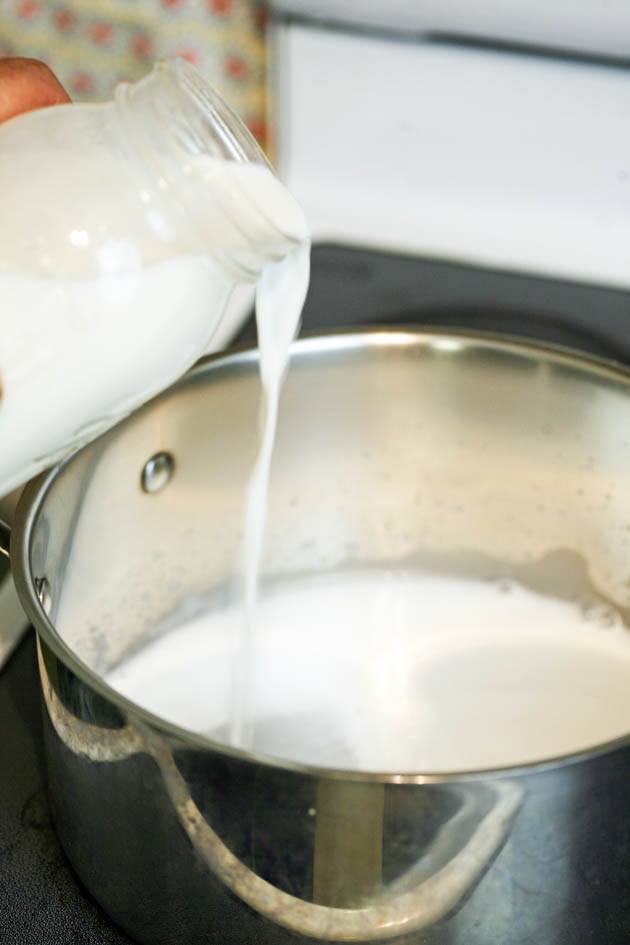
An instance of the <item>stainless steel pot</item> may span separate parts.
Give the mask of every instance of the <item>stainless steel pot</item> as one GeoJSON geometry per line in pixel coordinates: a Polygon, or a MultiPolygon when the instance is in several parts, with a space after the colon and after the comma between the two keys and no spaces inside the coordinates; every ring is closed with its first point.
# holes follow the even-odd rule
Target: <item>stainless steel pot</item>
{"type": "MultiPolygon", "coordinates": [[[[510,770],[447,775],[384,773],[372,775],[313,769],[237,752],[168,724],[122,698],[104,684],[101,676],[167,622],[184,599],[222,593],[229,586],[239,546],[244,488],[256,447],[258,390],[256,354],[251,352],[206,360],[171,390],[25,491],[18,507],[10,548],[18,593],[38,632],[50,797],[62,845],[88,890],[129,934],[146,945],[270,942],[276,945],[304,940],[367,942],[400,939],[429,945],[621,945],[630,939],[630,742],[626,739],[577,755],[510,770]]],[[[265,573],[268,579],[387,561],[487,577],[506,575],[557,596],[588,595],[630,613],[630,374],[620,369],[532,346],[455,335],[388,330],[312,339],[296,344],[283,401],[272,479],[265,573]]]]}

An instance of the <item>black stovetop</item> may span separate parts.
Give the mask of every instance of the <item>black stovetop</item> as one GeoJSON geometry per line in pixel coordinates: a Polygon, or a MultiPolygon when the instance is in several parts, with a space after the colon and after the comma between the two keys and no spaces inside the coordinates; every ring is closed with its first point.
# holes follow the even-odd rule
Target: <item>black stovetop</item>
{"type": "MultiPolygon", "coordinates": [[[[336,327],[366,324],[430,325],[505,333],[567,346],[630,364],[630,293],[597,287],[484,270],[457,264],[415,259],[321,245],[313,250],[312,280],[303,318],[303,331],[324,331],[336,327]]],[[[40,724],[40,708],[32,632],[0,673],[0,945],[122,945],[132,940],[116,929],[80,885],[66,861],[51,824],[46,795],[40,724]]],[[[250,321],[239,337],[237,344],[255,341],[255,329],[250,321]]]]}

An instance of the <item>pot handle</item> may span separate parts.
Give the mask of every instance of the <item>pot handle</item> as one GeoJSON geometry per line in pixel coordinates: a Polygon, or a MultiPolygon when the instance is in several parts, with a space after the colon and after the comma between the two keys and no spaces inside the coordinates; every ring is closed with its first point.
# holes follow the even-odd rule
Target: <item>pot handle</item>
{"type": "Polygon", "coordinates": [[[47,675],[41,651],[38,645],[39,665],[45,704],[52,723],[60,739],[74,752],[96,762],[120,761],[140,752],[152,757],[161,772],[166,790],[180,822],[195,849],[211,872],[238,898],[259,914],[296,934],[325,941],[346,942],[364,942],[388,939],[429,928],[453,910],[479,881],[503,844],[522,802],[523,789],[515,782],[493,782],[488,785],[494,793],[494,801],[464,845],[435,873],[414,883],[413,865],[404,878],[404,885],[397,883],[377,898],[358,908],[339,908],[307,902],[277,888],[253,872],[234,855],[208,823],[197,806],[164,738],[145,725],[128,723],[123,729],[109,730],[100,728],[78,719],[62,705],[47,675]]]}
{"type": "Polygon", "coordinates": [[[11,531],[14,518],[15,509],[22,491],[21,487],[8,495],[0,499],[0,555],[10,560],[10,545],[11,531]]]}
{"type": "MultiPolygon", "coordinates": [[[[0,580],[0,671],[9,659],[22,637],[29,623],[20,603],[14,584],[12,575],[10,571],[0,580]]],[[[0,500],[0,559],[4,557],[10,561],[11,528],[14,517],[14,513],[21,488],[0,500]]]]}
{"type": "Polygon", "coordinates": [[[0,555],[10,560],[10,544],[11,528],[1,517],[0,519],[0,555]]]}
{"type": "Polygon", "coordinates": [[[513,782],[497,782],[491,785],[496,799],[465,845],[437,873],[413,883],[419,863],[388,890],[357,908],[339,908],[305,901],[279,889],[253,872],[229,850],[205,819],[195,803],[167,745],[159,736],[147,731],[149,753],[159,765],[168,792],[181,824],[195,848],[213,874],[219,878],[231,892],[257,913],[297,935],[328,942],[367,942],[386,940],[431,928],[453,911],[478,883],[503,845],[522,802],[522,788],[513,782]]]}

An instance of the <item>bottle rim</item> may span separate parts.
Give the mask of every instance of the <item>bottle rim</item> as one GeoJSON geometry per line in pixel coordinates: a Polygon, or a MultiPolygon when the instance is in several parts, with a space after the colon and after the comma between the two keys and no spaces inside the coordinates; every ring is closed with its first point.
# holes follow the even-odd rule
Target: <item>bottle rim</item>
{"type": "MultiPolygon", "coordinates": [[[[202,208],[190,199],[186,200],[173,182],[181,166],[198,156],[206,156],[228,163],[254,164],[274,174],[273,168],[260,146],[240,118],[192,65],[182,58],[156,62],[150,73],[136,83],[120,83],[115,92],[115,101],[124,123],[128,137],[141,158],[157,175],[162,190],[168,189],[197,221],[197,228],[203,230],[202,208]]],[[[289,243],[296,242],[290,234],[284,234],[264,210],[251,200],[245,189],[240,188],[241,206],[247,206],[252,218],[289,243]]],[[[239,276],[249,281],[259,273],[251,265],[228,254],[224,261],[236,269],[239,276]]],[[[228,206],[220,206],[233,227],[240,231],[247,242],[246,226],[230,212],[228,206]]]]}
{"type": "Polygon", "coordinates": [[[189,154],[204,153],[227,160],[258,163],[272,169],[264,152],[242,120],[213,87],[206,82],[194,66],[182,58],[156,61],[150,72],[137,82],[120,82],[115,91],[115,101],[123,107],[133,108],[136,103],[146,104],[150,100],[157,114],[169,118],[171,127],[175,126],[179,146],[189,154]],[[162,92],[158,98],[151,90],[158,83],[162,92]]]}

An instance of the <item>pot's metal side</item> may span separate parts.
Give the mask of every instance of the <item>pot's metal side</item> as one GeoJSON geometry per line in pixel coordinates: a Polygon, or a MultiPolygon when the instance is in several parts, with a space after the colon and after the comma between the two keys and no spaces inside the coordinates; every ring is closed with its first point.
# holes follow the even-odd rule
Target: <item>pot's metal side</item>
{"type": "Polygon", "coordinates": [[[491,782],[373,786],[383,796],[376,800],[365,785],[310,777],[187,747],[134,719],[127,719],[63,666],[52,652],[40,642],[49,787],[56,825],[66,853],[90,892],[123,928],[145,945],[219,942],[404,941],[434,945],[515,945],[543,932],[545,945],[623,943],[630,932],[630,819],[627,815],[630,752],[628,748],[572,765],[491,782]],[[379,858],[366,870],[366,848],[355,826],[376,816],[382,837],[379,858]]]}

